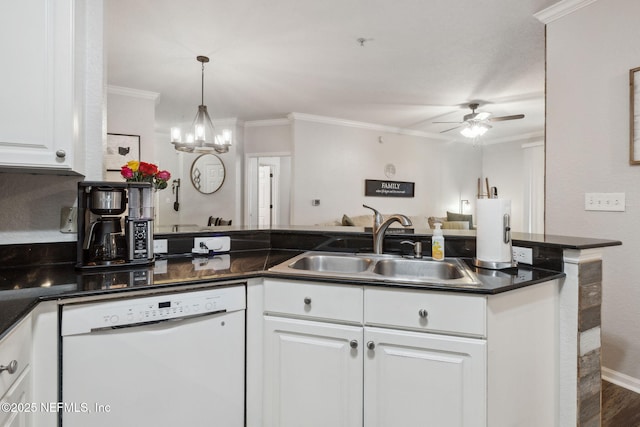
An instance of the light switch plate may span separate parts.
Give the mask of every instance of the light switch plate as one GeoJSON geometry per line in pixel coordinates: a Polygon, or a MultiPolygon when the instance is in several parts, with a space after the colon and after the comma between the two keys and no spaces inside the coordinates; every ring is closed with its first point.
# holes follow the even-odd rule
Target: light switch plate
{"type": "Polygon", "coordinates": [[[585,211],[604,211],[625,212],[625,193],[585,193],[585,211]]]}

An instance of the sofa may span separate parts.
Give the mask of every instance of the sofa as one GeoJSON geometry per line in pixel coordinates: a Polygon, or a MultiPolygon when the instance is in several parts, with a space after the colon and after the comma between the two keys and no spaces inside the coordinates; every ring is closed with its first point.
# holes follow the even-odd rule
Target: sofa
{"type": "MultiPolygon", "coordinates": [[[[436,221],[442,224],[442,229],[457,229],[461,230],[470,229],[474,229],[472,215],[468,214],[460,214],[451,212],[447,212],[447,216],[442,217],[428,216],[408,216],[412,223],[413,227],[420,228],[424,227],[434,229],[436,221]]],[[[342,219],[325,225],[337,225],[363,227],[372,227],[373,221],[373,215],[371,214],[352,216],[343,213],[342,219]]],[[[394,228],[403,226],[396,222],[389,226],[394,228]]],[[[384,221],[393,214],[383,214],[384,221]]]]}

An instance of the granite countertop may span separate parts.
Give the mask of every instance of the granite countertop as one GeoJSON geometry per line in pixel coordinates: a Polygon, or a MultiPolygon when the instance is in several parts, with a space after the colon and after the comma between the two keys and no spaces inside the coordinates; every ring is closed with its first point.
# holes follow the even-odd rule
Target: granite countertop
{"type": "MultiPolygon", "coordinates": [[[[0,337],[32,309],[39,301],[82,297],[88,299],[135,291],[151,291],[164,292],[179,286],[218,282],[225,283],[231,280],[242,280],[254,277],[269,277],[292,278],[311,280],[308,276],[283,275],[269,272],[270,268],[303,252],[299,250],[285,250],[263,249],[232,252],[211,257],[173,256],[156,260],[153,266],[130,269],[116,269],[93,271],[79,271],[70,263],[0,269],[0,337]]],[[[483,285],[470,287],[448,287],[444,285],[420,285],[377,282],[376,285],[483,294],[492,294],[506,291],[565,276],[562,272],[522,267],[498,271],[474,268],[474,272],[483,285]]],[[[347,282],[360,285],[367,284],[367,281],[347,280],[336,277],[317,279],[327,282],[347,282]]]]}

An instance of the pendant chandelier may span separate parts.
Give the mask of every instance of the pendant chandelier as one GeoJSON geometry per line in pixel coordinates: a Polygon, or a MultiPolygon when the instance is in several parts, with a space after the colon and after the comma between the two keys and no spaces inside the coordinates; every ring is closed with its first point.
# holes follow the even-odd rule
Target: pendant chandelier
{"type": "Polygon", "coordinates": [[[202,64],[201,91],[201,102],[198,107],[198,111],[190,128],[183,136],[180,127],[171,127],[171,142],[176,150],[186,152],[210,152],[225,153],[229,151],[232,136],[230,130],[224,130],[221,134],[217,134],[216,130],[207,111],[207,107],[204,103],[204,64],[209,62],[209,58],[205,56],[197,56],[196,60],[202,64]]]}

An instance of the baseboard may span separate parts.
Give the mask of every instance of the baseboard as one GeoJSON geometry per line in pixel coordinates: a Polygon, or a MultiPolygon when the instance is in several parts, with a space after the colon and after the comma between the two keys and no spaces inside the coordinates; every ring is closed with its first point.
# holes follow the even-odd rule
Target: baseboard
{"type": "Polygon", "coordinates": [[[639,379],[626,375],[605,367],[601,367],[602,375],[601,374],[602,379],[637,393],[640,393],[640,379],[639,379]]]}

